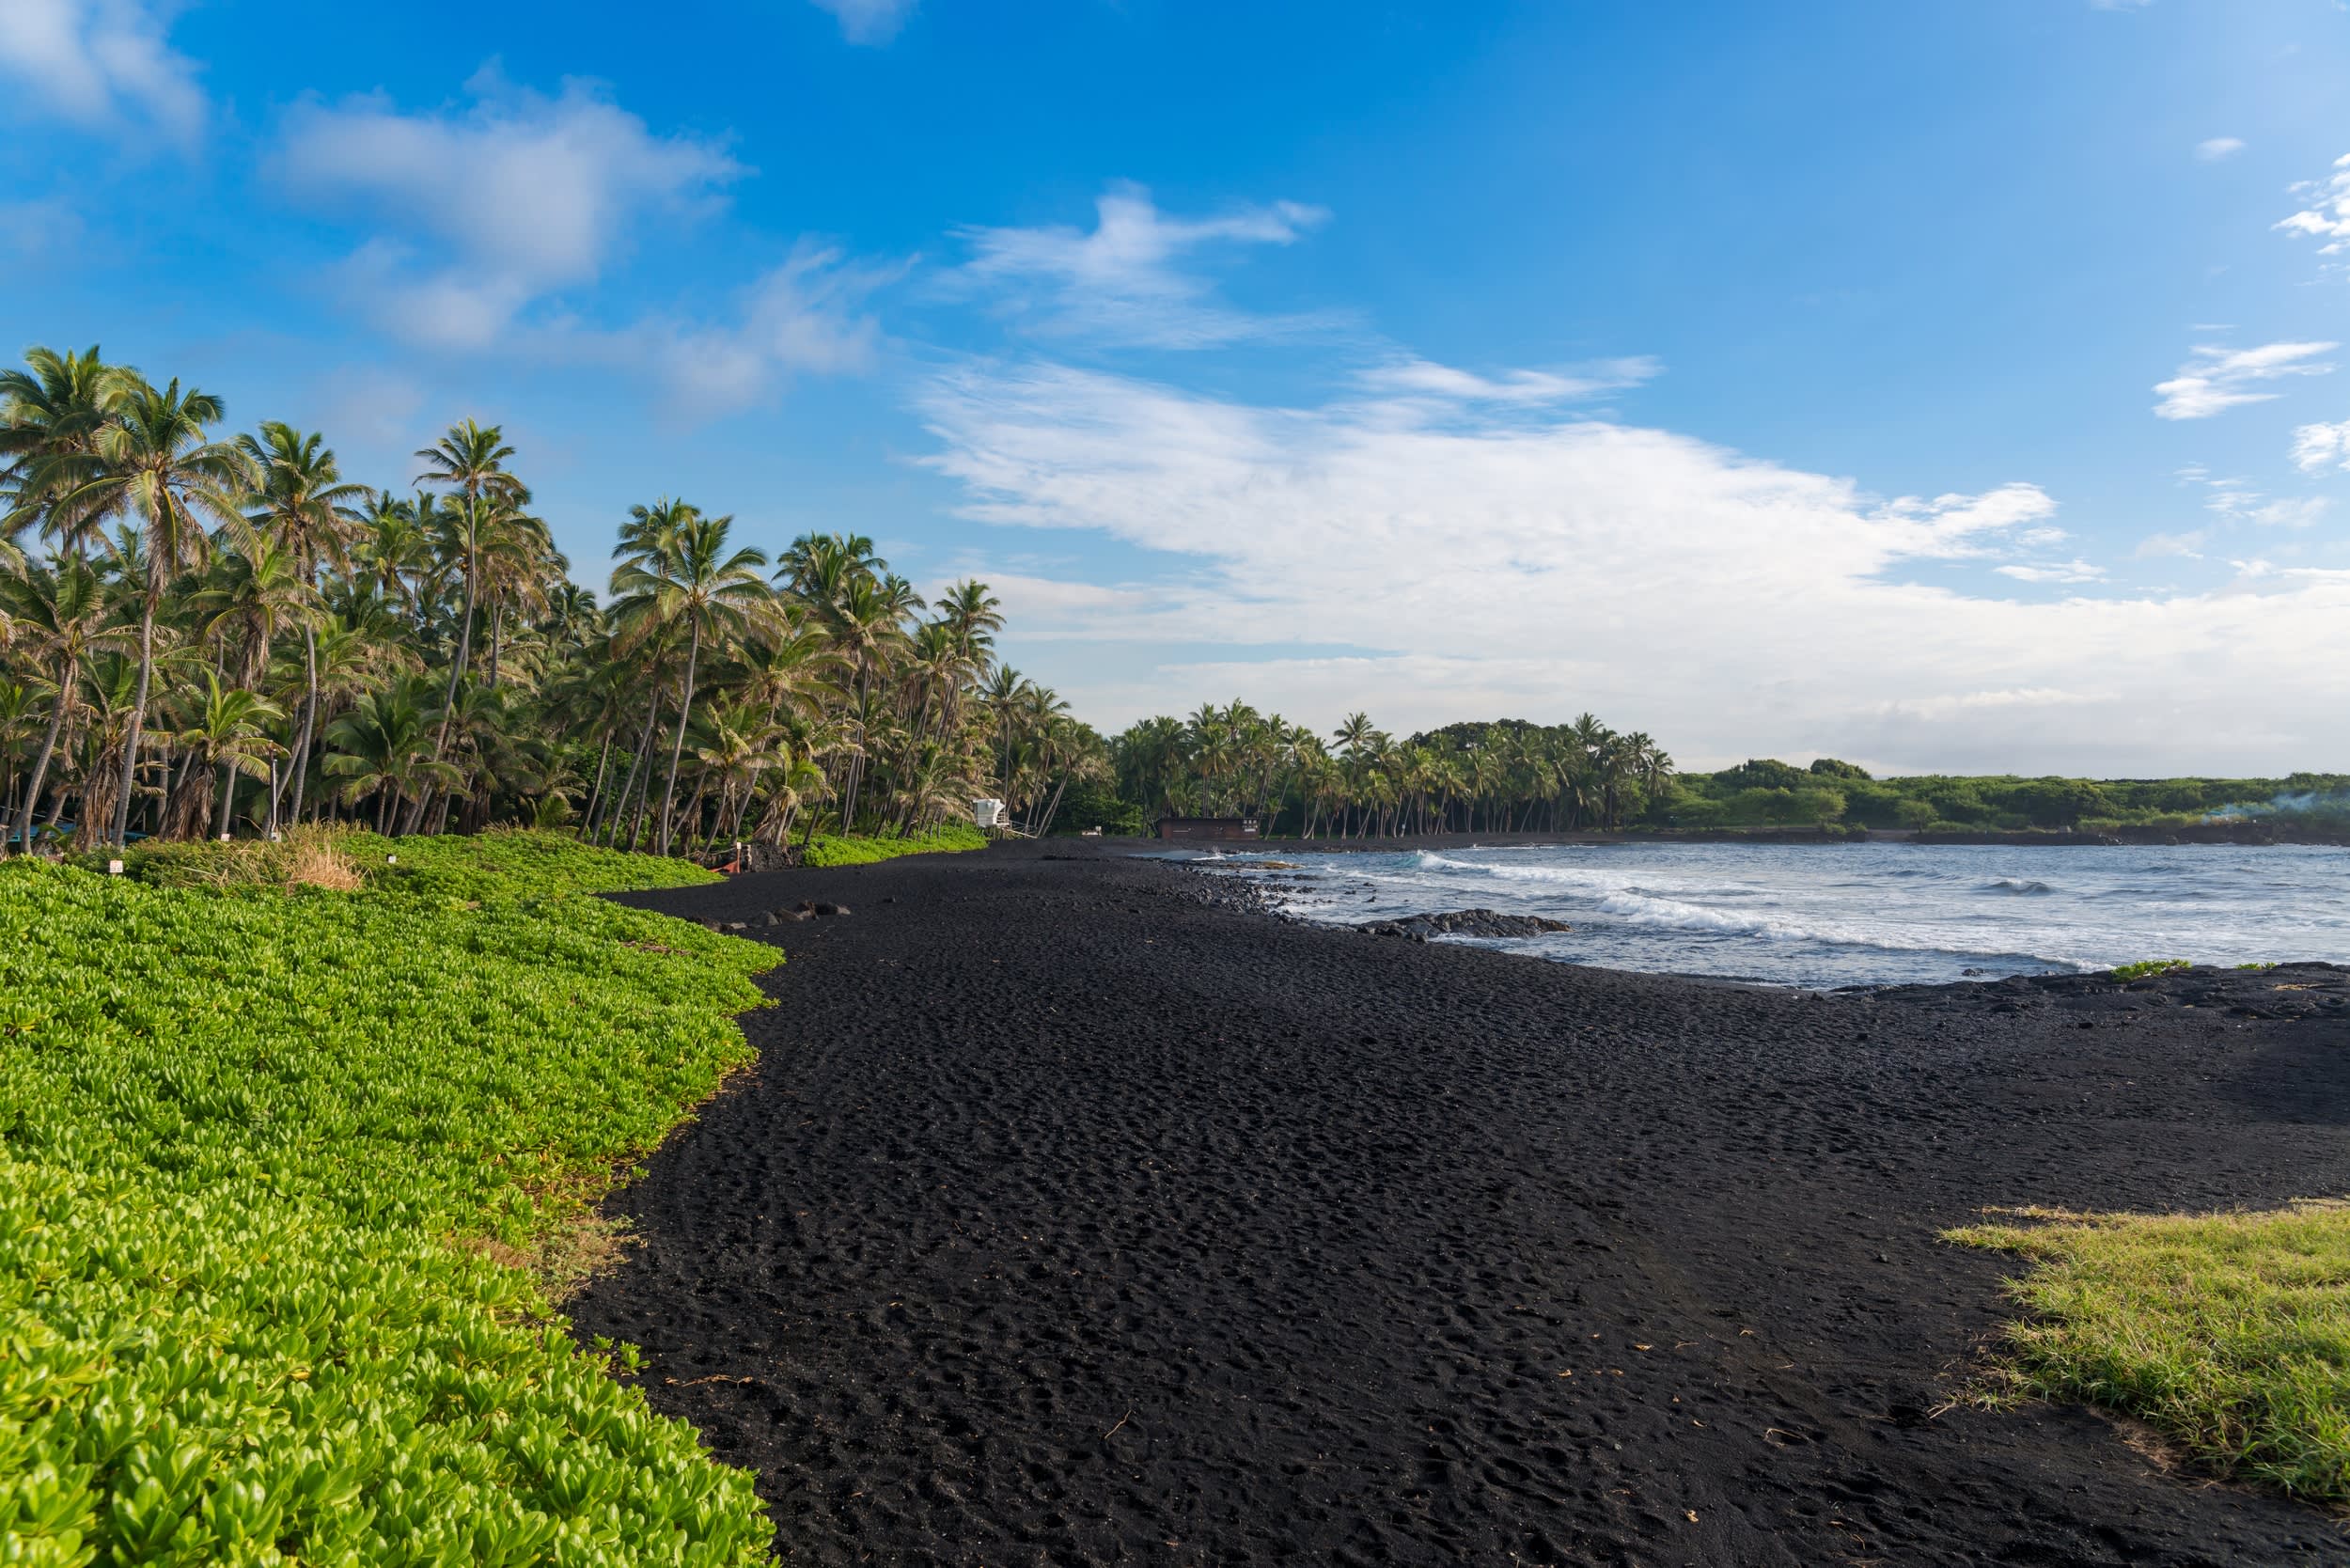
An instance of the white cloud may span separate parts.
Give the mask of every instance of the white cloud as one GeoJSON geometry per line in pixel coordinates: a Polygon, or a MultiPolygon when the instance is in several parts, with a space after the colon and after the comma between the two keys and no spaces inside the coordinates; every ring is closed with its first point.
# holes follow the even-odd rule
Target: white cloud
{"type": "Polygon", "coordinates": [[[2138,558],[2175,557],[2192,559],[2202,559],[2201,551],[2209,537],[2209,529],[2172,534],[2157,533],[2140,541],[2134,554],[2138,558]]]}
{"type": "Polygon", "coordinates": [[[81,248],[87,228],[79,211],[66,197],[54,196],[17,201],[0,201],[0,247],[29,259],[64,257],[81,248]]]}
{"type": "Polygon", "coordinates": [[[1898,698],[1878,705],[1877,711],[1889,715],[1933,718],[1945,718],[1972,710],[2031,708],[2077,704],[2098,700],[2096,694],[2046,687],[2034,687],[1966,692],[1925,698],[1898,698]]]}
{"type": "Polygon", "coordinates": [[[1552,370],[1513,369],[1491,378],[1415,357],[1401,358],[1361,372],[1357,380],[1373,392],[1454,402],[1536,405],[1582,400],[1634,387],[1662,373],[1662,363],[1650,356],[1629,356],[1552,370]]]}
{"type": "Polygon", "coordinates": [[[894,38],[915,8],[916,0],[812,0],[815,5],[838,18],[844,37],[849,42],[858,44],[885,44],[894,38]]]}
{"type": "Polygon", "coordinates": [[[1999,566],[1995,569],[1998,573],[2028,583],[2079,584],[2102,580],[2106,575],[2105,570],[2076,558],[2069,563],[2046,564],[2017,563],[1999,566]]]}
{"type": "Polygon", "coordinates": [[[1326,318],[1254,316],[1221,302],[1211,283],[1180,265],[1198,252],[1235,245],[1290,244],[1328,218],[1325,210],[1290,201],[1238,208],[1214,217],[1187,219],[1163,215],[1143,187],[1120,181],[1097,199],[1097,223],[1089,233],[1064,226],[968,228],[961,233],[976,253],[948,281],[949,288],[993,294],[1004,314],[1030,330],[1122,345],[1182,349],[1213,347],[1249,337],[1288,335],[1330,324],[1326,318]]]}
{"type": "Polygon", "coordinates": [[[965,365],[929,386],[923,407],[939,446],[930,463],[965,488],[968,516],[990,524],[1090,532],[1183,562],[1152,584],[1121,583],[1112,599],[1024,594],[1013,654],[1100,724],[1237,695],[1324,729],[1355,705],[1398,733],[1475,713],[1563,719],[1587,707],[1614,723],[1648,729],[1685,760],[1731,760],[1803,743],[1908,765],[2131,773],[2308,765],[2350,745],[2350,661],[2308,656],[2342,643],[2350,580],[2281,577],[2250,590],[2127,595],[2095,587],[2059,601],[1960,591],[1913,580],[1918,565],[2044,525],[2051,501],[2029,484],[1921,501],[1877,502],[1851,481],[1762,462],[1675,433],[1574,417],[1531,424],[1515,409],[1480,424],[1434,423],[1347,395],[1318,406],[1261,407],[1063,367],[965,365]],[[1232,648],[1230,658],[1151,667],[1166,646],[1232,648]],[[2066,699],[1988,701],[1979,694],[2051,692],[2066,699]],[[1300,648],[1299,657],[1251,658],[1249,645],[1300,648]]]}
{"type": "Polygon", "coordinates": [[[2247,144],[2239,138],[2223,136],[2207,139],[2198,144],[2195,149],[2196,161],[2208,164],[2223,161],[2245,150],[2247,144]]]}
{"type": "Polygon", "coordinates": [[[184,146],[200,135],[207,107],[194,63],[169,47],[168,33],[178,6],[170,0],[6,0],[0,7],[0,77],[11,81],[23,98],[83,128],[123,134],[149,126],[184,146]]]}
{"type": "Polygon", "coordinates": [[[380,97],[300,104],[288,116],[275,167],[288,187],[306,199],[358,206],[391,222],[396,232],[366,243],[346,267],[346,281],[384,325],[433,346],[487,346],[526,305],[556,289],[588,282],[656,215],[683,220],[709,204],[717,189],[744,171],[715,144],[690,137],[660,137],[590,85],[572,80],[556,99],[509,86],[490,67],[468,84],[476,102],[465,111],[404,114],[380,97]]]}
{"type": "Polygon", "coordinates": [[[2350,419],[2337,423],[2315,423],[2295,428],[2293,438],[2292,458],[2304,473],[2317,474],[2331,466],[2350,470],[2350,419]]]}
{"type": "Polygon", "coordinates": [[[2278,393],[2253,390],[2257,384],[2285,377],[2328,373],[2334,366],[2313,362],[2314,356],[2330,352],[2339,345],[2331,342],[2279,342],[2248,350],[2233,351],[2213,346],[2198,346],[2174,378],[2153,388],[2163,398],[2154,411],[2164,419],[2184,420],[2210,417],[2232,407],[2273,400],[2278,393]]]}
{"type": "Polygon", "coordinates": [[[2350,249],[2350,154],[2335,161],[2330,173],[2322,179],[2300,182],[2292,187],[2292,193],[2305,201],[2306,206],[2273,226],[2278,229],[2324,240],[2320,254],[2337,255],[2350,249]]]}
{"type": "Polygon", "coordinates": [[[2311,526],[2321,520],[2329,508],[2329,500],[2322,495],[2273,500],[2248,513],[2252,522],[2264,525],[2299,528],[2311,526]]]}
{"type": "Polygon", "coordinates": [[[405,114],[380,98],[302,105],[289,116],[275,167],[290,190],[316,202],[355,205],[394,230],[363,243],[338,268],[340,292],[383,329],[404,341],[439,351],[503,351],[547,361],[623,368],[641,378],[674,412],[699,416],[767,400],[791,374],[858,372],[873,365],[881,333],[863,305],[871,292],[905,270],[850,261],[837,247],[806,239],[716,314],[657,310],[611,326],[572,304],[633,247],[676,243],[683,227],[716,205],[724,186],[747,172],[713,141],[657,134],[591,85],[569,81],[555,98],[510,86],[492,65],[467,85],[475,100],[466,109],[405,114]]]}
{"type": "Polygon", "coordinates": [[[862,308],[872,291],[902,274],[903,268],[869,266],[850,261],[836,248],[803,240],[786,260],[744,290],[734,313],[717,321],[652,318],[614,332],[566,323],[525,337],[525,342],[549,357],[642,368],[659,380],[675,412],[706,416],[763,402],[793,373],[841,374],[869,370],[875,361],[880,336],[878,322],[862,308]]]}

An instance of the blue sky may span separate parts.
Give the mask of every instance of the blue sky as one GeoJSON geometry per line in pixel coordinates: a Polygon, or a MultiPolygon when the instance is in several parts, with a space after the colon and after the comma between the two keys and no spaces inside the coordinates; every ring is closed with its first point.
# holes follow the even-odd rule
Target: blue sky
{"type": "Polygon", "coordinates": [[[404,485],[412,450],[461,416],[504,421],[580,579],[599,584],[613,526],[631,502],[683,494],[772,549],[810,527],[867,531],[917,582],[985,575],[1013,613],[1007,653],[1103,727],[1238,696],[1325,728],[1357,706],[1397,731],[1465,716],[1602,717],[1652,732],[1686,763],[1829,752],[1883,767],[2161,773],[2350,766],[2350,15],[2331,0],[1811,0],[1785,5],[1179,5],[1170,0],[686,0],[659,13],[600,4],[323,8],[259,0],[10,0],[0,11],[0,343],[83,345],[224,394],[239,424],[276,416],[323,430],[354,478],[404,485]]]}

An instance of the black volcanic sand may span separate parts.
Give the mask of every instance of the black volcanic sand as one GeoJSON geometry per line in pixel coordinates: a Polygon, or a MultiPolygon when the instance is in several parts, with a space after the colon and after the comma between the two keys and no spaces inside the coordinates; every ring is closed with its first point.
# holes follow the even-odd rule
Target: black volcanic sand
{"type": "Polygon", "coordinates": [[[783,1005],[744,1019],[763,1061],[671,1141],[617,1203],[644,1246],[572,1304],[577,1330],[640,1343],[653,1404],[697,1424],[719,1457],[759,1469],[785,1559],[827,1563],[2252,1564],[2350,1561],[2350,1536],[2313,1509],[2166,1472],[2084,1410],[1941,1411],[2002,1319],[1998,1282],[2013,1262],[1935,1241],[1982,1204],[2192,1210],[2350,1191],[2350,1037],[2338,970],[2113,991],[2066,981],[1830,996],[1578,968],[1456,945],[1389,941],[1233,913],[1219,881],[1147,861],[1062,858],[1029,849],[762,876],[631,902],[728,920],[819,898],[853,912],[771,929],[791,961],[765,982],[783,1005]],[[2257,1018],[2232,1009],[2265,996],[2310,1007],[2308,1017],[2257,1018]]]}

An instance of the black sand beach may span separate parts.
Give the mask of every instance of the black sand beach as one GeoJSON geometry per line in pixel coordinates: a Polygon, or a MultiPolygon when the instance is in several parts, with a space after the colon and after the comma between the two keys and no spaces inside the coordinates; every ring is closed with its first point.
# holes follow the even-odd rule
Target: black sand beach
{"type": "Polygon", "coordinates": [[[1835,997],[1630,975],[1282,923],[1214,906],[1214,881],[1157,864],[1025,850],[762,876],[630,902],[719,919],[829,899],[852,914],[773,928],[791,961],[766,982],[787,1005],[745,1019],[763,1060],[664,1149],[619,1203],[644,1244],[571,1306],[577,1329],[642,1344],[655,1406],[697,1422],[722,1458],[759,1468],[786,1560],[828,1563],[2253,1564],[2350,1561],[2350,1536],[2315,1510],[2168,1472],[2089,1412],[1943,1409],[2001,1319],[2001,1260],[1935,1241],[1983,1204],[2191,1210],[2350,1192],[2350,1024],[2321,1002],[2345,977],[2318,971],[2304,1018],[2249,1017],[2230,994],[2092,995],[2058,984],[1835,997]]]}

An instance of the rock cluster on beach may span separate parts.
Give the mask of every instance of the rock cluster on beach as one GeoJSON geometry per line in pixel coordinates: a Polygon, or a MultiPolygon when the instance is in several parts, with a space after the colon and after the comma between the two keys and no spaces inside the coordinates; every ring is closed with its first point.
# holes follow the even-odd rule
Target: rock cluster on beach
{"type": "Polygon", "coordinates": [[[1506,914],[1480,907],[1467,910],[1419,915],[1360,923],[1352,928],[1364,934],[1401,937],[1422,942],[1444,935],[1488,938],[1513,938],[1571,931],[1570,924],[1540,917],[1506,914]]]}
{"type": "Polygon", "coordinates": [[[2123,1015],[2172,1009],[2205,1009],[2241,1019],[2350,1018],[2350,967],[2316,962],[2235,968],[2193,966],[2126,980],[2118,980],[2109,972],[2009,977],[1988,981],[1852,989],[1879,1000],[1903,1002],[1925,1011],[1958,1011],[2013,1015],[2044,1011],[2082,1015],[2084,1027],[2100,1015],[2123,1015]]]}

